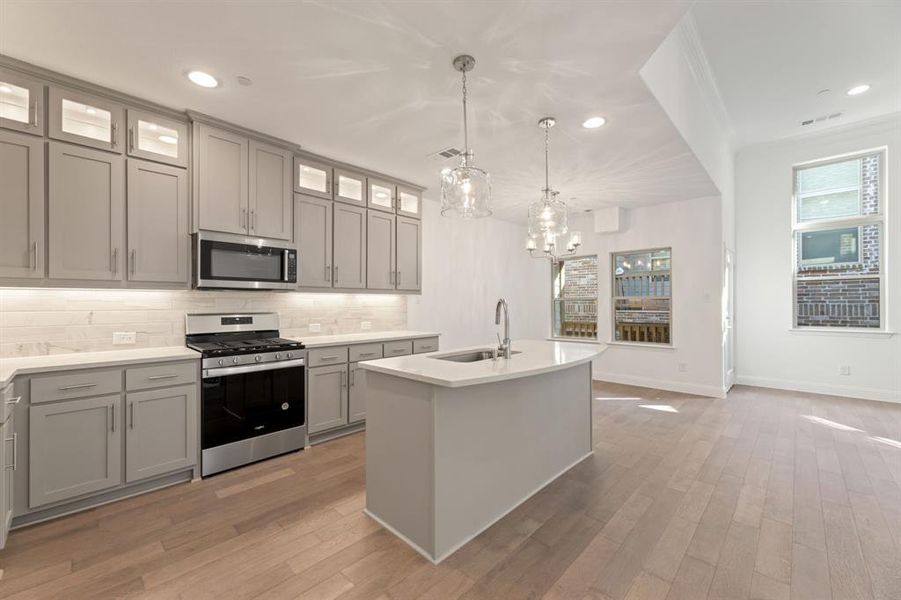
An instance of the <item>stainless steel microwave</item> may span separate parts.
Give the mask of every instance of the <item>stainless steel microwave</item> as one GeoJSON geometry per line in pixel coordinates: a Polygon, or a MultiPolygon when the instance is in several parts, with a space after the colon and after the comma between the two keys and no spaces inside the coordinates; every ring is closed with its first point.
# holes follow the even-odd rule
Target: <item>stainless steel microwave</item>
{"type": "Polygon", "coordinates": [[[295,289],[297,281],[297,247],[289,242],[224,233],[201,231],[193,235],[194,288],[268,289],[295,289]]]}

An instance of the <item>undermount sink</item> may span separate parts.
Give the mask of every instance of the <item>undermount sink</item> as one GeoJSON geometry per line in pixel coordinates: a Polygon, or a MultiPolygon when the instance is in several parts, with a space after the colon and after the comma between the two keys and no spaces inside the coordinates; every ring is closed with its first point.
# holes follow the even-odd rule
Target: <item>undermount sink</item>
{"type": "MultiPolygon", "coordinates": [[[[495,357],[493,349],[479,349],[481,350],[468,351],[459,353],[430,357],[439,360],[466,363],[493,359],[495,357]]],[[[519,354],[520,352],[516,351],[512,351],[511,354],[519,354]]]]}

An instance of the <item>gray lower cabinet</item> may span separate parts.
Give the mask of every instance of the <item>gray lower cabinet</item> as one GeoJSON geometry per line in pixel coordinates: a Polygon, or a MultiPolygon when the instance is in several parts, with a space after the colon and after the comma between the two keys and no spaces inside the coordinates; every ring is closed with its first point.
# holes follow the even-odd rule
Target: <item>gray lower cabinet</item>
{"type": "Polygon", "coordinates": [[[197,451],[197,389],[195,385],[180,386],[137,392],[129,392],[126,397],[126,458],[125,463],[126,483],[190,467],[195,463],[197,451]]]}
{"type": "Polygon", "coordinates": [[[122,279],[124,258],[123,239],[125,185],[123,158],[119,155],[53,141],[49,145],[49,277],[59,279],[117,280],[122,279]]]}
{"type": "Polygon", "coordinates": [[[42,139],[29,135],[0,131],[0,229],[0,277],[22,277],[27,278],[44,277],[44,143],[42,139]]]}
{"type": "Polygon", "coordinates": [[[395,216],[375,210],[367,210],[367,289],[395,289],[395,216]]]}
{"type": "Polygon", "coordinates": [[[311,287],[326,288],[332,286],[332,201],[300,194],[295,194],[295,241],[298,251],[298,287],[311,287]]]}
{"type": "Polygon", "coordinates": [[[367,224],[366,209],[335,202],[334,207],[334,262],[333,283],[335,288],[350,288],[357,289],[366,287],[366,236],[367,224]]]}
{"type": "Polygon", "coordinates": [[[346,363],[338,365],[311,368],[307,369],[308,387],[308,413],[309,433],[313,434],[343,425],[348,423],[347,401],[348,397],[348,367],[346,363]]]}
{"type": "Polygon", "coordinates": [[[250,139],[249,153],[250,163],[249,176],[250,180],[249,197],[249,233],[255,236],[292,240],[294,224],[292,219],[294,198],[292,181],[293,163],[293,154],[284,149],[250,139]]]}
{"type": "Polygon", "coordinates": [[[246,232],[249,218],[248,210],[249,139],[240,135],[203,124],[196,124],[194,129],[195,143],[194,169],[193,176],[196,182],[195,194],[198,207],[198,225],[200,229],[242,234],[246,232]]]}
{"type": "Polygon", "coordinates": [[[396,290],[421,290],[422,261],[421,252],[422,247],[421,238],[422,224],[420,220],[407,217],[398,216],[396,220],[396,290]]]}
{"type": "Polygon", "coordinates": [[[12,520],[14,491],[14,477],[15,471],[18,467],[18,458],[17,437],[14,424],[14,415],[10,414],[6,421],[0,427],[0,470],[0,509],[0,549],[4,548],[12,520]]]}
{"type": "Polygon", "coordinates": [[[184,169],[136,159],[128,159],[127,186],[127,234],[128,247],[127,264],[129,281],[187,283],[189,258],[188,215],[189,206],[187,173],[184,169]]]}
{"type": "Polygon", "coordinates": [[[122,483],[121,461],[122,457],[121,394],[29,406],[29,506],[33,508],[114,487],[122,483]]]}
{"type": "Polygon", "coordinates": [[[365,420],[366,414],[366,406],[365,381],[366,371],[358,367],[356,363],[352,363],[349,367],[349,376],[350,382],[349,386],[348,407],[348,423],[355,423],[365,420]]]}

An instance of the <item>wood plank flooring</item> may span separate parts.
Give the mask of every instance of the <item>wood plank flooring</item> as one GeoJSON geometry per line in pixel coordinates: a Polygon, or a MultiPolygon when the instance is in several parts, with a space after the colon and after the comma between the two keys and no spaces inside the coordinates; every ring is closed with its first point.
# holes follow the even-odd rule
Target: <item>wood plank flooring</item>
{"type": "Polygon", "coordinates": [[[467,599],[684,600],[723,599],[796,600],[901,600],[901,406],[738,386],[723,400],[606,384],[596,384],[593,423],[596,452],[438,566],[430,564],[364,514],[364,433],[355,435],[199,482],[178,486],[13,532],[6,550],[0,552],[0,598],[367,599],[467,599]]]}

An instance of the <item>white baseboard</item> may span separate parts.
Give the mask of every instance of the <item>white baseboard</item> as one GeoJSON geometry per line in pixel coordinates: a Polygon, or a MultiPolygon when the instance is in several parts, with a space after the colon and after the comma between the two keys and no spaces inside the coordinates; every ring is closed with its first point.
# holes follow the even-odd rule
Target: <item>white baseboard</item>
{"type": "Polygon", "coordinates": [[[901,403],[901,392],[886,389],[868,388],[856,386],[840,385],[817,382],[781,379],[742,375],[737,375],[736,384],[760,387],[848,397],[897,403],[901,403]]]}
{"type": "Polygon", "coordinates": [[[593,380],[664,390],[717,398],[726,398],[726,391],[719,386],[667,380],[605,372],[593,371],[593,380]]]}

